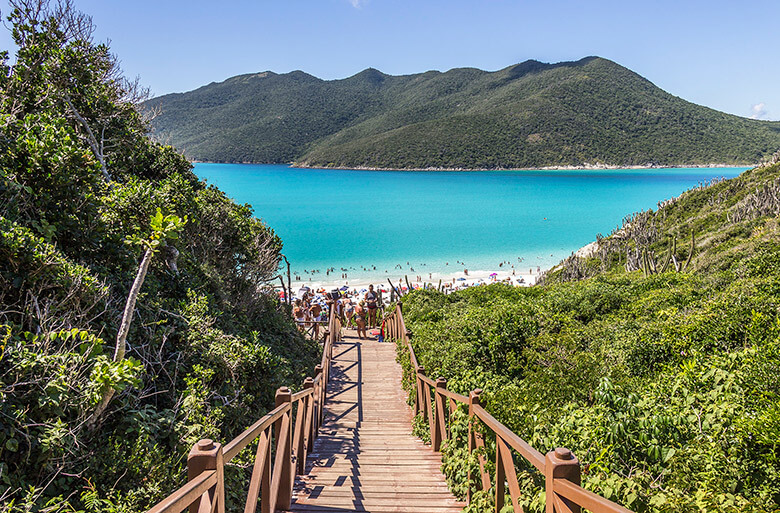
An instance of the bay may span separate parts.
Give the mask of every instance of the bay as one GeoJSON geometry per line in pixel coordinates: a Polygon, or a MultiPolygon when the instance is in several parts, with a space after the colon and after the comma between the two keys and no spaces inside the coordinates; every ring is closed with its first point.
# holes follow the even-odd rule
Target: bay
{"type": "Polygon", "coordinates": [[[718,177],[735,177],[748,168],[688,168],[633,170],[499,171],[381,171],[294,168],[286,165],[264,165],[197,163],[194,172],[221,189],[238,202],[251,204],[257,217],[266,222],[284,240],[284,253],[292,264],[292,272],[313,283],[340,283],[343,268],[351,282],[420,275],[433,280],[470,269],[470,276],[480,271],[506,269],[514,266],[525,273],[551,267],[601,233],[605,235],[622,222],[623,217],[637,211],[656,207],[658,202],[676,196],[702,182],[718,177]],[[328,268],[336,268],[336,272],[325,275],[328,268]]]}

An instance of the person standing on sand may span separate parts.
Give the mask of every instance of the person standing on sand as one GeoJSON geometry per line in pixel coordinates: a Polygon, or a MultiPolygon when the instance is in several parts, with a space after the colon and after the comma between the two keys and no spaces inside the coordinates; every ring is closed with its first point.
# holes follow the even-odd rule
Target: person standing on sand
{"type": "Polygon", "coordinates": [[[364,297],[366,304],[368,312],[368,323],[369,327],[375,327],[376,323],[377,314],[378,306],[378,296],[374,289],[372,283],[369,288],[364,297]]]}

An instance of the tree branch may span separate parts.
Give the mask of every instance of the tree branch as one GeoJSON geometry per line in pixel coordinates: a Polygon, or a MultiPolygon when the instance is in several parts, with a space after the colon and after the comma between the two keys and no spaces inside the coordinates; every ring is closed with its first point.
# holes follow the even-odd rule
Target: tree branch
{"type": "Polygon", "coordinates": [[[65,100],[74,115],[78,121],[87,132],[87,140],[94,154],[99,161],[104,178],[107,182],[112,181],[107,169],[101,147],[87,121],[79,113],[74,106],[67,92],[65,94],[65,100]]]}

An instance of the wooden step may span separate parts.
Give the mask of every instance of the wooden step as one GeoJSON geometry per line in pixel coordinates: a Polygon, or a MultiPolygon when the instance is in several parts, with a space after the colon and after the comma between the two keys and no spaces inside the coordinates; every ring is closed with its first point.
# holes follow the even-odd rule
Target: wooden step
{"type": "Polygon", "coordinates": [[[401,388],[401,370],[395,359],[395,348],[389,344],[349,339],[335,345],[331,375],[334,379],[329,384],[323,422],[313,450],[308,455],[306,464],[307,474],[296,478],[293,503],[289,511],[313,513],[365,512],[382,513],[447,513],[461,511],[464,505],[449,492],[441,468],[440,455],[411,435],[411,411],[406,403],[407,395],[401,388]]]}

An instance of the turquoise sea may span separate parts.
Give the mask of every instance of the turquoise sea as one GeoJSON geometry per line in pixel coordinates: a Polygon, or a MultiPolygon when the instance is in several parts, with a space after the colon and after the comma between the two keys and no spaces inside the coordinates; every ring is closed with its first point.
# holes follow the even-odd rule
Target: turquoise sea
{"type": "Polygon", "coordinates": [[[747,168],[691,168],[639,170],[515,171],[373,171],[294,168],[282,165],[214,164],[196,163],[194,173],[225,191],[233,200],[253,205],[255,214],[273,228],[284,241],[284,251],[296,273],[315,282],[339,282],[342,268],[348,269],[349,280],[400,276],[431,273],[447,275],[464,270],[498,270],[500,262],[509,262],[522,269],[551,267],[601,233],[605,235],[622,222],[623,217],[636,211],[655,207],[660,202],[715,177],[735,177],[747,168]],[[336,267],[335,276],[325,277],[326,268],[336,267]]]}

